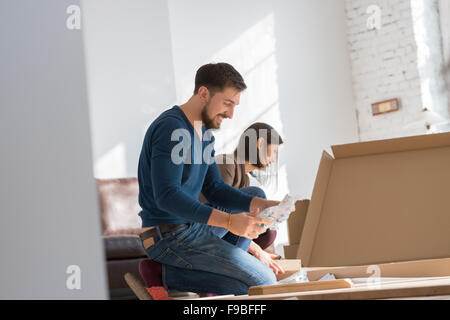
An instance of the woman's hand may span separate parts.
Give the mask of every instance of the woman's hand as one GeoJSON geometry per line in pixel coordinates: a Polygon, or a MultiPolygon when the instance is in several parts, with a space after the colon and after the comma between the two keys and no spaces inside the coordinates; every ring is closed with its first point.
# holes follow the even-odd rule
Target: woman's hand
{"type": "Polygon", "coordinates": [[[262,248],[254,242],[252,241],[251,243],[248,251],[259,260],[272,269],[276,276],[277,275],[281,272],[282,274],[286,272],[284,270],[274,259],[279,259],[279,255],[274,254],[266,252],[267,251],[262,250],[262,248]]]}

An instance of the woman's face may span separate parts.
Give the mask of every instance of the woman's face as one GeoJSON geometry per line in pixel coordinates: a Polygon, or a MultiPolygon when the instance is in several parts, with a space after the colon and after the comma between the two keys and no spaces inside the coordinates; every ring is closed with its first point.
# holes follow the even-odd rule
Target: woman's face
{"type": "Polygon", "coordinates": [[[264,167],[266,167],[276,162],[278,158],[278,153],[279,145],[275,144],[270,144],[268,145],[267,146],[267,152],[266,156],[260,157],[260,160],[264,167]]]}

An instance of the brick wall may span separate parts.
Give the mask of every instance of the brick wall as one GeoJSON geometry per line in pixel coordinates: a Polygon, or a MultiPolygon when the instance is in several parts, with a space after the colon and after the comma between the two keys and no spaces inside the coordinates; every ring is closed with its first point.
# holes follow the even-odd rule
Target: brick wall
{"type": "Polygon", "coordinates": [[[413,0],[411,3],[412,15],[414,23],[414,30],[416,42],[418,44],[418,68],[421,79],[423,104],[427,106],[442,117],[448,119],[449,117],[449,108],[446,84],[442,72],[444,66],[443,47],[442,38],[444,34],[441,29],[439,5],[439,0],[413,0]]]}
{"type": "Polygon", "coordinates": [[[360,140],[363,141],[421,134],[426,132],[425,126],[417,125],[410,126],[422,114],[423,102],[421,88],[421,80],[418,67],[418,49],[416,43],[413,19],[410,0],[346,0],[348,44],[351,60],[353,82],[354,102],[358,119],[360,140]],[[371,103],[385,100],[399,97],[401,107],[400,111],[377,116],[372,116],[371,103]],[[381,17],[380,29],[369,29],[367,23],[371,14],[366,12],[371,5],[379,6],[381,17]]]}

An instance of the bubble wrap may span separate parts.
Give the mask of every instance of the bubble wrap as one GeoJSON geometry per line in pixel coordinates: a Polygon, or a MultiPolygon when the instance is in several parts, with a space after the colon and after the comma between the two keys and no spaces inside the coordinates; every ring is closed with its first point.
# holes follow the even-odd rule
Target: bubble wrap
{"type": "MultiPolygon", "coordinates": [[[[277,230],[278,228],[278,224],[282,222],[287,220],[292,212],[295,211],[295,203],[302,198],[295,196],[286,195],[280,203],[279,205],[265,209],[256,217],[267,219],[272,221],[272,223],[269,227],[270,229],[277,230]]],[[[267,227],[266,224],[262,226],[267,227]]]]}
{"type": "Polygon", "coordinates": [[[277,284],[289,284],[302,283],[309,282],[309,278],[308,280],[306,269],[302,269],[298,272],[297,272],[286,278],[277,282],[277,284]]]}

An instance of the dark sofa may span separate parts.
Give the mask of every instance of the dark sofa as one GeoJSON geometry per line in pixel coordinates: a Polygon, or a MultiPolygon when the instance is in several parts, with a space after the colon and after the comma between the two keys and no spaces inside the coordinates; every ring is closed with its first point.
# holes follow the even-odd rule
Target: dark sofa
{"type": "Polygon", "coordinates": [[[139,278],[139,263],[143,260],[147,258],[138,235],[141,231],[141,219],[138,215],[140,208],[138,202],[138,185],[137,178],[123,178],[119,179],[101,180],[97,178],[97,184],[99,199],[102,224],[102,235],[104,243],[109,291],[111,299],[136,299],[135,295],[124,280],[124,275],[128,272],[139,278]]]}

